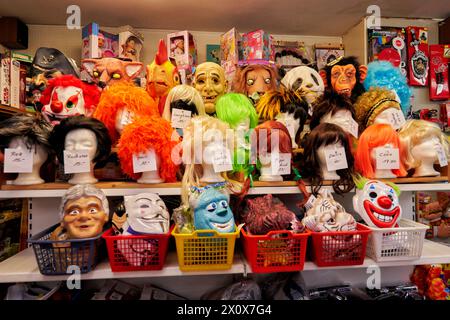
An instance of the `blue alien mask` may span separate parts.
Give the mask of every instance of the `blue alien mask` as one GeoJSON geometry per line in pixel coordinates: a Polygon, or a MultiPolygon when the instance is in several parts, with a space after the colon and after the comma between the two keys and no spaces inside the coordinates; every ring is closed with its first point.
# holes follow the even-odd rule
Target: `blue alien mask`
{"type": "Polygon", "coordinates": [[[194,209],[194,226],[196,230],[215,230],[220,233],[229,233],[234,232],[235,224],[233,214],[229,205],[229,195],[227,195],[214,188],[210,188],[202,192],[193,202],[192,208],[194,209]]]}

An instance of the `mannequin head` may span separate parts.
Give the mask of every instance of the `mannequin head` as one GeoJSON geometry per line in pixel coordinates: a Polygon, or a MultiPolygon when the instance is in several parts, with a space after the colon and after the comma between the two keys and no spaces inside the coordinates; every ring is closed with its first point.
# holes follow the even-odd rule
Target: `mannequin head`
{"type": "Polygon", "coordinates": [[[407,169],[416,169],[427,165],[431,167],[427,171],[434,175],[434,170],[432,167],[434,163],[438,163],[438,155],[436,149],[440,143],[446,152],[448,159],[449,157],[449,144],[445,135],[436,124],[425,120],[408,120],[400,130],[399,133],[400,140],[405,154],[405,162],[407,169]]]}
{"type": "Polygon", "coordinates": [[[300,141],[300,137],[307,119],[308,113],[308,106],[306,101],[301,100],[299,104],[290,103],[281,107],[280,111],[275,118],[275,120],[280,122],[285,125],[289,132],[292,140],[293,148],[297,148],[300,141]]]}
{"type": "Polygon", "coordinates": [[[335,171],[339,179],[333,183],[333,188],[336,193],[340,194],[348,192],[352,190],[354,186],[352,175],[353,171],[354,160],[349,143],[348,135],[337,125],[329,123],[322,123],[313,129],[305,139],[303,147],[304,147],[303,158],[301,165],[302,176],[310,179],[313,193],[317,195],[325,178],[324,173],[327,169],[324,153],[324,147],[335,145],[339,147],[344,147],[348,168],[335,171]]]}
{"type": "Polygon", "coordinates": [[[108,130],[111,139],[114,145],[116,143],[124,126],[130,123],[136,118],[140,118],[146,116],[159,116],[158,105],[148,94],[144,89],[135,86],[129,83],[119,83],[112,86],[102,93],[99,103],[93,115],[93,117],[103,122],[108,130]]]}
{"type": "Polygon", "coordinates": [[[298,91],[298,90],[302,91],[307,102],[310,106],[319,98],[323,95],[324,89],[324,83],[321,77],[317,71],[312,68],[305,66],[300,66],[292,69],[288,71],[281,81],[281,84],[285,86],[288,90],[298,91]]]}
{"type": "Polygon", "coordinates": [[[401,110],[400,103],[396,99],[395,93],[387,89],[373,88],[360,96],[355,104],[356,118],[362,130],[370,125],[378,123],[390,124],[387,112],[391,110],[401,110]]]}
{"type": "Polygon", "coordinates": [[[236,74],[233,84],[233,92],[241,93],[248,97],[252,98],[255,101],[259,100],[267,91],[273,90],[277,90],[277,74],[274,67],[267,65],[263,65],[253,64],[240,68],[236,74]]]}
{"type": "Polygon", "coordinates": [[[66,231],[69,239],[79,239],[95,237],[102,233],[104,224],[109,220],[109,206],[107,198],[103,192],[92,185],[87,184],[85,185],[76,185],[67,190],[61,201],[60,212],[62,218],[61,225],[66,231]]]}
{"type": "Polygon", "coordinates": [[[172,159],[172,151],[178,143],[177,139],[172,141],[173,129],[169,122],[157,116],[158,117],[149,117],[137,119],[132,123],[125,127],[118,143],[118,154],[123,172],[134,179],[138,179],[141,175],[140,173],[134,173],[133,166],[133,155],[147,152],[151,149],[155,150],[155,155],[160,158],[159,174],[162,179],[167,182],[172,182],[176,181],[176,174],[178,167],[172,159]]]}
{"type": "Polygon", "coordinates": [[[182,84],[174,87],[170,90],[167,96],[165,103],[164,110],[162,116],[166,121],[171,121],[171,112],[173,108],[191,111],[191,116],[200,115],[205,115],[205,107],[201,96],[197,90],[192,87],[187,85],[182,84]]]}
{"type": "Polygon", "coordinates": [[[392,169],[392,172],[395,176],[400,177],[406,176],[407,173],[404,166],[403,146],[402,148],[397,132],[389,125],[385,124],[374,124],[365,129],[365,131],[360,135],[357,151],[355,157],[355,169],[365,177],[372,179],[376,177],[375,173],[376,169],[376,160],[374,157],[375,148],[382,147],[390,147],[399,149],[400,163],[400,169],[392,169]]]}
{"type": "Polygon", "coordinates": [[[223,68],[219,65],[215,63],[211,62],[206,62],[198,65],[196,69],[194,74],[193,87],[201,94],[205,107],[206,113],[211,114],[215,114],[215,105],[219,97],[223,94],[227,92],[228,85],[225,76],[225,72],[223,68]]]}
{"type": "Polygon", "coordinates": [[[332,93],[330,94],[326,94],[314,105],[310,125],[311,130],[312,130],[321,123],[327,122],[328,123],[333,123],[337,125],[341,126],[342,129],[349,128],[349,124],[351,120],[355,118],[355,111],[353,106],[350,100],[344,96],[332,93]]]}
{"type": "Polygon", "coordinates": [[[123,231],[128,234],[160,234],[169,232],[170,216],[164,201],[156,194],[152,193],[141,193],[141,194],[130,196],[124,196],[125,202],[124,200],[127,216],[127,220],[128,230],[127,228],[123,231]]]}
{"type": "Polygon", "coordinates": [[[237,130],[240,128],[248,130],[256,127],[258,123],[258,116],[251,102],[247,97],[242,94],[236,93],[227,93],[220,97],[217,101],[216,105],[216,109],[217,117],[221,120],[229,124],[231,128],[237,130]]]}

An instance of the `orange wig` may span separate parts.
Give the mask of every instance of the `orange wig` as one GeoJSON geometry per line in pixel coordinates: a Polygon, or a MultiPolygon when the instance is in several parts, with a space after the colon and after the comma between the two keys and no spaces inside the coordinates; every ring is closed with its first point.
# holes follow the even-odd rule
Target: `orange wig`
{"type": "Polygon", "coordinates": [[[375,168],[371,158],[371,152],[374,148],[381,147],[387,144],[391,144],[393,148],[398,148],[400,157],[400,169],[392,169],[392,172],[398,177],[402,177],[407,175],[407,171],[405,169],[403,155],[404,155],[398,134],[390,125],[384,124],[375,124],[366,128],[360,137],[355,158],[355,167],[357,171],[367,178],[371,179],[375,178],[375,168]]]}
{"type": "Polygon", "coordinates": [[[133,113],[137,119],[146,116],[159,116],[158,105],[149,95],[144,89],[127,82],[118,82],[102,92],[99,103],[93,115],[93,117],[103,122],[107,128],[113,144],[117,142],[119,135],[115,127],[117,113],[124,108],[133,113]]]}
{"type": "Polygon", "coordinates": [[[256,134],[257,147],[258,153],[263,152],[271,153],[273,151],[278,151],[281,153],[292,153],[292,141],[288,130],[281,122],[270,120],[258,125],[255,129],[254,134],[256,134]],[[278,150],[272,150],[272,134],[279,133],[278,139],[279,137],[278,146],[275,143],[273,147],[278,147],[278,150]]]}
{"type": "Polygon", "coordinates": [[[138,179],[142,175],[133,173],[133,155],[146,152],[150,149],[154,149],[156,154],[160,157],[160,162],[159,175],[167,182],[176,182],[176,173],[179,167],[172,160],[171,156],[172,150],[177,145],[179,141],[170,139],[172,138],[173,129],[168,121],[158,116],[151,117],[137,118],[125,127],[119,140],[118,147],[118,155],[123,172],[134,179],[138,179]]]}

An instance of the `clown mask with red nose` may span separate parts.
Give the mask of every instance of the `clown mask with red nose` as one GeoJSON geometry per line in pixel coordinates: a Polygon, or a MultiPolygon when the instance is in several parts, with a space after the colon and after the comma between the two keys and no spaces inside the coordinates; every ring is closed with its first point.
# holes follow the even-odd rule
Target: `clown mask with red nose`
{"type": "Polygon", "coordinates": [[[377,180],[369,180],[361,179],[356,183],[357,189],[353,199],[353,205],[354,209],[363,219],[368,226],[380,228],[391,228],[396,226],[397,222],[400,218],[402,213],[398,197],[400,192],[396,186],[392,184],[386,184],[377,180]]]}

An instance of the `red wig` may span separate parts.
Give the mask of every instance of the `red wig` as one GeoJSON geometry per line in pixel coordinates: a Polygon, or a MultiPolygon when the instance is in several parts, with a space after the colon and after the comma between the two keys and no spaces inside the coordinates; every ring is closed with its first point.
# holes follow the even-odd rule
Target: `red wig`
{"type": "Polygon", "coordinates": [[[373,124],[365,129],[365,130],[361,135],[359,139],[355,160],[355,167],[357,171],[367,178],[371,179],[375,178],[375,168],[372,162],[371,156],[371,152],[374,148],[381,147],[387,144],[391,144],[395,148],[399,148],[400,162],[400,169],[392,169],[392,172],[398,177],[402,177],[407,175],[407,171],[405,170],[404,163],[402,146],[397,133],[390,125],[384,124],[373,124]]]}
{"type": "Polygon", "coordinates": [[[88,117],[94,111],[99,102],[101,92],[97,85],[93,84],[88,84],[83,82],[75,76],[71,75],[63,75],[49,80],[46,88],[42,93],[40,101],[42,105],[46,105],[50,103],[51,96],[54,88],[57,87],[67,87],[71,86],[76,87],[82,89],[85,103],[85,108],[89,112],[88,117]]]}
{"type": "Polygon", "coordinates": [[[144,89],[127,82],[118,82],[102,92],[97,108],[94,113],[93,117],[103,122],[108,129],[113,145],[118,140],[119,134],[116,130],[115,126],[116,122],[116,116],[119,111],[124,108],[133,113],[137,119],[144,117],[150,117],[155,116],[159,117],[158,105],[149,95],[144,89]]]}
{"type": "Polygon", "coordinates": [[[142,175],[133,173],[133,154],[145,153],[150,149],[154,149],[156,154],[160,157],[161,161],[159,172],[160,176],[167,182],[176,182],[176,173],[179,167],[172,160],[171,155],[172,151],[180,141],[171,141],[173,129],[168,121],[158,116],[153,117],[139,117],[125,127],[119,140],[118,147],[118,154],[123,172],[134,179],[138,179],[142,175]]]}
{"type": "Polygon", "coordinates": [[[292,141],[288,130],[281,122],[270,120],[261,124],[256,127],[254,132],[256,136],[258,154],[262,150],[268,152],[266,153],[271,153],[272,143],[272,135],[278,132],[279,136],[279,143],[278,147],[280,153],[292,153],[292,141]],[[259,144],[263,143],[263,145],[259,144]]]}

